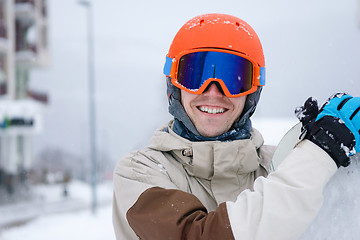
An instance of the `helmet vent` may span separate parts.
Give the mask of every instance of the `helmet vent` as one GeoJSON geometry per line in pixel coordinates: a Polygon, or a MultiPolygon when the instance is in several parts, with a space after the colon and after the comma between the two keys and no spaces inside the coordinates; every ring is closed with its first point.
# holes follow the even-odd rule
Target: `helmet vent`
{"type": "Polygon", "coordinates": [[[204,24],[205,20],[204,22],[204,19],[201,19],[200,22],[200,26],[204,24]]]}
{"type": "Polygon", "coordinates": [[[235,23],[237,27],[240,27],[240,23],[238,22],[235,23]]]}

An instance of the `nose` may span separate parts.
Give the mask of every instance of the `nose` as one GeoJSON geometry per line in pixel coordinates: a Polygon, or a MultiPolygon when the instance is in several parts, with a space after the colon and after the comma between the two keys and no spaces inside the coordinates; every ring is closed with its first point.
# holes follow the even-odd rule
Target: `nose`
{"type": "Polygon", "coordinates": [[[204,95],[213,96],[220,96],[224,95],[224,93],[219,83],[215,82],[211,82],[208,87],[207,87],[203,93],[204,95]]]}

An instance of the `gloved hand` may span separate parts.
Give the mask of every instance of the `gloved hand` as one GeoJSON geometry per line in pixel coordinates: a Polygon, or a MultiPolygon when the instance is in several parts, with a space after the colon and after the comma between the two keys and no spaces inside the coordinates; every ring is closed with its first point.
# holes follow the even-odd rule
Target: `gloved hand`
{"type": "Polygon", "coordinates": [[[302,123],[302,134],[301,136],[313,142],[327,152],[335,161],[338,167],[342,166],[347,167],[350,163],[350,156],[360,152],[360,97],[355,97],[342,93],[337,93],[329,98],[319,111],[317,100],[311,97],[306,100],[304,106],[296,108],[295,113],[297,117],[302,123]]]}

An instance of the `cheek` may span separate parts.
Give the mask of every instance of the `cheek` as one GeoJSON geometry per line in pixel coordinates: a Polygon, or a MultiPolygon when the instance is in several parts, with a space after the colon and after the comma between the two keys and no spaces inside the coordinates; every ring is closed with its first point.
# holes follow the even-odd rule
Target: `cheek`
{"type": "Polygon", "coordinates": [[[242,96],[244,97],[240,97],[236,99],[231,99],[231,100],[234,105],[235,107],[236,105],[236,113],[237,111],[240,115],[243,110],[246,100],[246,96],[242,96]]]}
{"type": "Polygon", "coordinates": [[[191,107],[191,103],[194,98],[197,96],[195,95],[194,97],[194,94],[188,93],[182,90],[181,91],[181,103],[185,109],[186,110],[190,108],[191,107]]]}

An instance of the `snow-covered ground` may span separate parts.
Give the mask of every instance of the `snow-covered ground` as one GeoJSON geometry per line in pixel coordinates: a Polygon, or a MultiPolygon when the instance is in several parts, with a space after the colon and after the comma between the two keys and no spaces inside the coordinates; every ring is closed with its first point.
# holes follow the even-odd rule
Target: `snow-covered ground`
{"type": "Polygon", "coordinates": [[[24,201],[0,206],[0,240],[19,240],[24,239],[35,240],[78,239],[115,239],[112,227],[111,219],[112,187],[112,182],[102,183],[97,186],[97,197],[98,207],[95,214],[92,213],[91,206],[91,189],[89,185],[75,181],[74,180],[68,187],[68,198],[63,198],[63,185],[40,185],[32,189],[34,197],[29,201],[24,201]],[[20,222],[25,221],[25,223],[1,229],[1,225],[22,223],[20,222]]]}
{"type": "Polygon", "coordinates": [[[111,218],[111,205],[107,205],[99,208],[97,213],[94,217],[90,210],[85,210],[76,212],[64,213],[53,215],[45,216],[32,221],[25,225],[19,227],[15,227],[1,233],[0,234],[0,240],[21,240],[25,239],[32,240],[73,240],[71,239],[78,240],[82,239],[91,240],[101,240],[99,239],[110,240],[115,239],[112,227],[111,218]]]}

